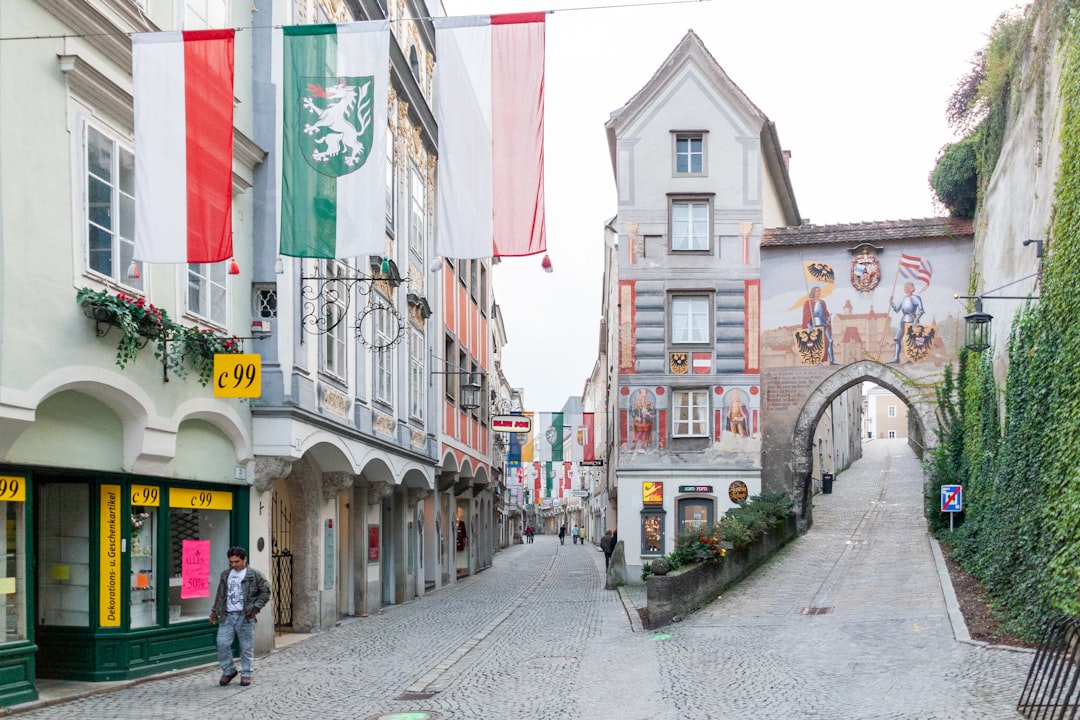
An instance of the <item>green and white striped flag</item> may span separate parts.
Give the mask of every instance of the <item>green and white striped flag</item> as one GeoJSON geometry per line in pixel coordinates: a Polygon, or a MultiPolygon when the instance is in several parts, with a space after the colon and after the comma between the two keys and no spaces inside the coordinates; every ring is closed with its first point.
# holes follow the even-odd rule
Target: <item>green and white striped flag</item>
{"type": "Polygon", "coordinates": [[[282,148],[281,254],[298,257],[337,258],[385,254],[386,178],[385,170],[389,71],[389,22],[384,20],[343,24],[300,25],[284,27],[284,114],[282,148]]]}

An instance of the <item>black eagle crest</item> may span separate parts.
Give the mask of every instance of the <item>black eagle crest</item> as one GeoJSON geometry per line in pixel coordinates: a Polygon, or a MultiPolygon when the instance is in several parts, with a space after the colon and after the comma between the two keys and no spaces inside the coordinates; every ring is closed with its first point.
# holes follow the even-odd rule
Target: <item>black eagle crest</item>
{"type": "Polygon", "coordinates": [[[818,262],[811,262],[806,265],[807,273],[815,280],[826,284],[835,282],[835,275],[832,266],[826,263],[818,262]]]}
{"type": "Polygon", "coordinates": [[[918,324],[909,324],[904,334],[904,349],[906,357],[912,362],[917,362],[928,356],[933,348],[933,343],[936,333],[935,327],[918,324]]]}
{"type": "Polygon", "coordinates": [[[793,334],[796,350],[803,364],[814,365],[821,364],[825,356],[825,333],[823,327],[796,329],[793,334]]]}

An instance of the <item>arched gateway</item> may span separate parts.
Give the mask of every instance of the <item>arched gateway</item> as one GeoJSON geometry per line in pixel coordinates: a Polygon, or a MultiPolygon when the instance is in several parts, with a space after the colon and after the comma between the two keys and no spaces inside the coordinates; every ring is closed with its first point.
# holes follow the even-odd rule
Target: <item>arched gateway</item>
{"type": "Polygon", "coordinates": [[[968,288],[972,232],[970,220],[932,218],[915,220],[827,226],[808,225],[767,231],[762,242],[761,280],[762,486],[764,492],[786,492],[796,500],[800,530],[812,523],[810,502],[815,428],[833,401],[850,388],[867,380],[889,390],[908,404],[916,452],[936,442],[936,391],[947,364],[955,362],[963,336],[965,306],[953,298],[968,288]]]}

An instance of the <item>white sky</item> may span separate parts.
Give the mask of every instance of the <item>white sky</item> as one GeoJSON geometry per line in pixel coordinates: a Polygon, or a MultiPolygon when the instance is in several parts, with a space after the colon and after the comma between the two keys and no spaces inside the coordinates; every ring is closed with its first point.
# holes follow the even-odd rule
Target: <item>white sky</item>
{"type": "Polygon", "coordinates": [[[775,125],[783,148],[791,151],[790,174],[801,215],[816,224],[919,218],[945,214],[934,205],[927,181],[940,147],[956,139],[944,120],[947,100],[1001,13],[1018,6],[1016,0],[912,0],[890,4],[860,0],[710,0],[673,4],[602,5],[604,0],[543,5],[540,0],[442,0],[449,16],[548,10],[546,45],[545,189],[548,248],[555,272],[547,274],[540,269],[540,256],[505,259],[493,272],[496,301],[501,305],[509,340],[503,352],[503,370],[511,386],[524,388],[525,410],[559,411],[568,397],[580,395],[596,361],[601,305],[603,224],[617,213],[614,181],[604,128],[610,113],[625,104],[651,77],[689,29],[693,29],[730,78],[775,125]]]}

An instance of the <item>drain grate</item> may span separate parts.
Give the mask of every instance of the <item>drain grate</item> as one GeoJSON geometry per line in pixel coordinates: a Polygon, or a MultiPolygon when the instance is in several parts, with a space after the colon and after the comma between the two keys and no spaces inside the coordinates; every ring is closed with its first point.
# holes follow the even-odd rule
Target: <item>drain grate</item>
{"type": "Polygon", "coordinates": [[[828,614],[832,612],[834,608],[832,607],[806,607],[801,610],[801,615],[819,615],[828,614]]]}
{"type": "Polygon", "coordinates": [[[394,698],[397,700],[426,700],[432,698],[437,693],[433,692],[405,692],[394,698]]]}

